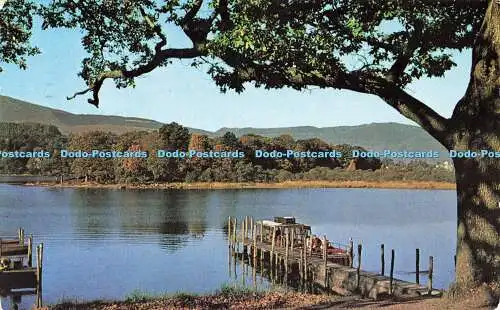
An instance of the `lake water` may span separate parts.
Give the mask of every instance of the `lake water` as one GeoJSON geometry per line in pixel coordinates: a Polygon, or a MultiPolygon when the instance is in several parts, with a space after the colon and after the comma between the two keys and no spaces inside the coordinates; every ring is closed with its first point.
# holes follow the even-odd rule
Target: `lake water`
{"type": "MultiPolygon", "coordinates": [[[[159,293],[184,291],[193,292],[210,292],[231,281],[228,269],[227,237],[224,229],[228,216],[237,216],[240,220],[247,215],[259,219],[277,216],[295,216],[299,222],[311,225],[313,233],[328,236],[332,241],[347,244],[350,237],[357,243],[363,243],[363,270],[379,271],[380,244],[385,243],[387,271],[391,248],[396,250],[395,277],[414,281],[415,255],[415,248],[421,248],[421,270],[427,270],[428,255],[434,255],[434,287],[446,287],[454,278],[454,253],[456,241],[456,191],[430,190],[359,189],[255,189],[233,190],[125,190],[51,188],[30,187],[0,184],[0,236],[15,236],[18,227],[24,227],[27,234],[33,233],[35,243],[44,242],[44,302],[54,303],[64,299],[121,299],[135,290],[159,293]]],[[[27,307],[32,299],[24,297],[23,305],[27,307]]]]}

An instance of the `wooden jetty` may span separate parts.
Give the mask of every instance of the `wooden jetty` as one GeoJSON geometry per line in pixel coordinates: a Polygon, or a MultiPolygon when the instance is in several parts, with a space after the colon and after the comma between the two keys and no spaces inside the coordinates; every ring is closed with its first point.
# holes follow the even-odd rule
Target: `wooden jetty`
{"type": "Polygon", "coordinates": [[[240,257],[242,261],[246,261],[252,266],[266,266],[270,271],[271,276],[281,273],[286,284],[287,279],[299,279],[299,283],[308,283],[325,292],[331,292],[343,295],[358,294],[375,299],[382,295],[411,296],[436,296],[441,295],[441,291],[432,288],[433,257],[429,259],[428,281],[426,286],[419,284],[419,250],[417,250],[417,284],[393,278],[395,254],[394,250],[391,251],[391,265],[389,277],[385,275],[385,262],[384,245],[381,246],[381,272],[377,273],[361,270],[362,245],[358,244],[356,256],[354,252],[354,247],[351,239],[348,245],[335,244],[323,236],[319,248],[314,246],[314,240],[318,241],[319,237],[312,235],[310,226],[297,223],[293,217],[255,221],[250,217],[245,217],[238,227],[238,219],[229,217],[227,227],[230,256],[240,257]],[[357,257],[356,267],[353,261],[357,257]]]}
{"type": "Polygon", "coordinates": [[[24,235],[24,231],[21,227],[18,231],[18,239],[0,239],[0,259],[4,262],[8,262],[8,266],[2,264],[0,268],[0,291],[5,295],[9,295],[14,299],[23,295],[32,294],[37,295],[37,306],[42,307],[42,281],[43,259],[43,243],[36,248],[37,252],[36,259],[36,266],[33,268],[33,238],[31,235],[26,239],[24,235]]]}
{"type": "Polygon", "coordinates": [[[0,238],[0,257],[8,257],[6,258],[15,257],[27,257],[29,262],[31,262],[32,254],[33,237],[31,235],[27,238],[25,238],[24,231],[22,228],[19,228],[18,233],[18,239],[6,239],[0,238]]]}

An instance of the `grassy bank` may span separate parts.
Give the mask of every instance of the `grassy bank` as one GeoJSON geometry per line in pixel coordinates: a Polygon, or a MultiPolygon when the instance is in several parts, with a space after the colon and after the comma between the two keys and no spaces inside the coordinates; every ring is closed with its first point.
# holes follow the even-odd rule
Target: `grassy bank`
{"type": "Polygon", "coordinates": [[[26,185],[33,186],[52,186],[78,188],[107,188],[130,189],[245,189],[252,188],[256,189],[289,188],[376,188],[399,189],[439,189],[452,190],[456,188],[455,183],[431,181],[286,181],[277,183],[248,183],[214,182],[184,183],[162,183],[140,184],[103,184],[92,182],[66,182],[62,184],[50,182],[27,183],[26,185]]]}
{"type": "Polygon", "coordinates": [[[424,298],[420,297],[406,298],[383,298],[376,301],[371,299],[362,298],[354,295],[345,297],[309,294],[294,292],[272,291],[255,291],[249,288],[224,286],[211,295],[202,295],[183,293],[160,296],[152,296],[146,293],[134,292],[123,301],[99,301],[85,302],[65,301],[39,309],[37,310],[133,310],[188,309],[350,309],[354,308],[371,309],[385,309],[389,310],[404,309],[418,310],[423,309],[453,309],[458,310],[481,309],[494,309],[497,304],[488,303],[484,288],[468,292],[467,294],[461,294],[459,298],[449,296],[441,298],[424,298]]]}
{"type": "Polygon", "coordinates": [[[293,292],[265,291],[256,291],[248,288],[235,286],[224,286],[210,295],[200,295],[188,293],[178,293],[169,295],[155,296],[138,291],[131,294],[123,301],[97,301],[87,302],[63,301],[55,305],[50,305],[39,310],[81,310],[85,309],[94,310],[129,309],[145,310],[168,309],[270,309],[299,307],[306,308],[310,307],[330,304],[335,298],[329,296],[308,294],[293,292]]]}

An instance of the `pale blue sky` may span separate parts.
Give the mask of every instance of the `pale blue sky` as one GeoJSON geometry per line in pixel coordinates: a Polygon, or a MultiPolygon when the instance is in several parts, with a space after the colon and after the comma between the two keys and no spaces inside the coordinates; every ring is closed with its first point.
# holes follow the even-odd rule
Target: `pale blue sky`
{"type": "MultiPolygon", "coordinates": [[[[29,68],[25,72],[12,66],[6,66],[4,72],[0,74],[0,94],[17,98],[41,105],[74,113],[114,115],[140,117],[166,122],[176,121],[186,126],[209,130],[214,130],[224,127],[278,127],[307,125],[321,127],[344,125],[354,125],[375,122],[396,122],[412,124],[377,97],[348,91],[328,90],[315,90],[300,92],[289,89],[267,91],[263,89],[255,89],[250,85],[243,94],[230,93],[222,94],[204,71],[189,67],[189,61],[178,61],[168,68],[155,71],[137,80],[137,87],[133,89],[116,89],[113,82],[109,81],[105,84],[101,92],[100,109],[86,103],[87,96],[78,97],[70,102],[64,98],[85,87],[83,83],[76,75],[85,54],[80,45],[80,35],[78,31],[68,30],[54,30],[49,32],[36,31],[33,38],[35,44],[39,46],[43,53],[29,59],[29,68]]],[[[425,102],[445,117],[450,117],[455,104],[463,95],[467,86],[471,62],[470,50],[456,55],[455,61],[459,65],[446,74],[444,78],[424,79],[414,83],[407,88],[410,93],[425,102]]],[[[184,39],[175,34],[172,41],[177,46],[183,46],[184,39]]]]}

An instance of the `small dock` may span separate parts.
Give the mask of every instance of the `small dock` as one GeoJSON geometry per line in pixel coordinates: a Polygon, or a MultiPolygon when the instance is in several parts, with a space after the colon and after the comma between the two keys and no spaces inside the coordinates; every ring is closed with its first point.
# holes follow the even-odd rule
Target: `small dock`
{"type": "Polygon", "coordinates": [[[0,238],[0,292],[4,295],[10,296],[13,300],[13,304],[17,304],[20,300],[21,296],[26,295],[37,295],[37,307],[42,307],[42,281],[43,259],[43,244],[38,245],[36,249],[36,267],[33,266],[33,236],[25,237],[24,231],[21,227],[18,231],[18,238],[0,238]]]}
{"type": "Polygon", "coordinates": [[[271,277],[279,275],[283,278],[285,283],[290,279],[294,279],[296,283],[306,284],[318,288],[322,291],[345,295],[357,294],[375,299],[385,295],[413,297],[422,296],[440,296],[442,292],[432,288],[433,256],[429,257],[429,268],[424,272],[428,274],[428,280],[425,286],[420,284],[420,264],[419,249],[416,250],[416,283],[393,278],[395,255],[395,251],[391,250],[389,275],[385,274],[385,260],[384,245],[381,245],[381,273],[364,271],[361,266],[362,244],[358,244],[356,254],[352,240],[346,245],[340,245],[328,240],[326,236],[320,238],[312,234],[310,226],[296,223],[294,218],[275,218],[274,221],[268,220],[255,221],[252,217],[245,217],[239,226],[236,218],[229,217],[227,224],[229,255],[238,258],[257,269],[264,270],[264,265],[271,277]]]}
{"type": "Polygon", "coordinates": [[[28,256],[32,256],[32,242],[33,240],[31,235],[26,239],[24,235],[24,230],[19,228],[18,233],[18,239],[6,239],[0,238],[0,257],[7,257],[28,256]]]}

